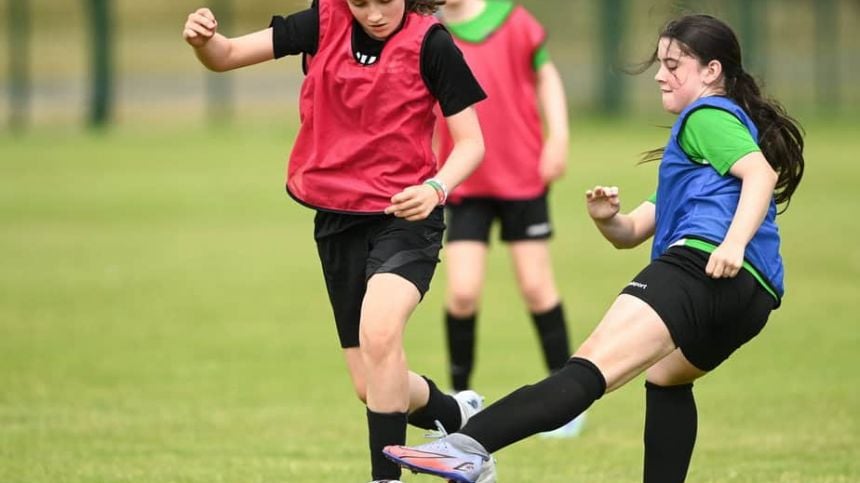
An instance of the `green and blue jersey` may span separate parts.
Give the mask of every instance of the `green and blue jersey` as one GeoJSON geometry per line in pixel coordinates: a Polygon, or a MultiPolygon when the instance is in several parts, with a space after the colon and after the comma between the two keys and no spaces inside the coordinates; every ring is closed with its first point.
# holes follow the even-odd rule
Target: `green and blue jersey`
{"type": "MultiPolygon", "coordinates": [[[[672,245],[682,244],[711,253],[724,239],[736,211],[740,197],[741,180],[727,174],[734,162],[748,154],[759,150],[757,144],[758,130],[751,118],[734,102],[726,97],[710,96],[695,101],[680,114],[674,125],[660,165],[657,194],[652,199],[656,207],[656,225],[651,258],[657,258],[672,245]]],[[[778,300],[784,293],[782,260],[779,253],[780,239],[776,221],[776,204],[772,200],[764,221],[746,247],[744,267],[778,300]]]]}

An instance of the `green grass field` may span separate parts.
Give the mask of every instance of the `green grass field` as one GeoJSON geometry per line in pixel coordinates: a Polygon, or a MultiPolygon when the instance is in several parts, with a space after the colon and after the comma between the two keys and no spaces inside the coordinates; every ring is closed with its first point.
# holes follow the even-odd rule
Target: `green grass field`
{"type": "MultiPolygon", "coordinates": [[[[289,200],[282,188],[283,164],[293,135],[289,125],[241,121],[235,129],[131,128],[100,135],[42,130],[17,139],[0,133],[0,481],[11,483],[147,482],[161,483],[366,482],[367,476],[364,411],[353,395],[339,351],[312,239],[312,213],[289,200]]],[[[860,211],[856,188],[860,173],[860,123],[808,124],[807,176],[789,212],[782,217],[788,294],[763,334],[713,374],[698,383],[699,437],[689,479],[696,482],[860,482],[860,335],[857,312],[860,289],[860,225],[852,216],[860,211]]],[[[574,124],[570,172],[551,192],[557,233],[553,246],[556,271],[577,342],[586,336],[620,288],[647,262],[647,248],[618,253],[600,238],[583,211],[582,192],[595,183],[620,184],[626,208],[631,208],[652,191],[656,165],[636,166],[637,153],[661,145],[667,132],[646,122],[613,123],[578,119],[574,124]]],[[[636,482],[641,478],[642,379],[602,399],[590,412],[587,430],[578,440],[527,440],[497,454],[502,483],[636,482]]],[[[489,283],[481,313],[480,364],[474,383],[491,401],[543,375],[541,359],[525,309],[517,296],[504,249],[492,251],[489,283]]],[[[440,276],[409,324],[407,349],[412,367],[445,383],[441,312],[444,277],[440,276]]],[[[409,441],[420,442],[422,431],[410,429],[409,441]]],[[[426,477],[405,475],[407,482],[436,481],[426,477]]]]}

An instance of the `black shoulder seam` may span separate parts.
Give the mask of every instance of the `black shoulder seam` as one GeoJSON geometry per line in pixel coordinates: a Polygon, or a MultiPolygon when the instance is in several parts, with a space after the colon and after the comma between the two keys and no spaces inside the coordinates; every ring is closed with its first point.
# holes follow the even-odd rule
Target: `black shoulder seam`
{"type": "Polygon", "coordinates": [[[428,29],[423,38],[419,53],[419,69],[422,80],[429,91],[434,94],[425,70],[425,57],[426,47],[431,34],[437,30],[441,29],[442,30],[449,31],[441,22],[433,25],[428,29]]]}

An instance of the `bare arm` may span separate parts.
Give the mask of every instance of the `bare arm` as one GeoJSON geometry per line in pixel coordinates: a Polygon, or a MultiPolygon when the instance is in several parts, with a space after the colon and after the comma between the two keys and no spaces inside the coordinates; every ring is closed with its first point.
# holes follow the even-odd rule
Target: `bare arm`
{"type": "Polygon", "coordinates": [[[475,107],[469,107],[445,119],[452,137],[454,145],[452,151],[435,177],[446,184],[449,190],[452,190],[466,179],[478,166],[483,158],[485,150],[482,134],[475,107]]]}
{"type": "Polygon", "coordinates": [[[609,187],[597,186],[586,192],[587,210],[601,234],[617,248],[622,249],[636,247],[653,235],[655,228],[655,219],[656,207],[652,202],[644,202],[628,214],[621,214],[617,187],[609,187]]]}
{"type": "Polygon", "coordinates": [[[552,62],[547,62],[537,71],[537,90],[538,98],[545,122],[547,131],[541,158],[540,170],[542,178],[548,183],[560,178],[566,170],[569,141],[569,132],[567,103],[562,80],[558,71],[552,62]]]}
{"type": "MultiPolygon", "coordinates": [[[[469,107],[445,119],[454,143],[452,151],[435,178],[444,183],[448,190],[452,190],[467,178],[470,173],[478,166],[484,155],[484,147],[483,138],[477,116],[474,107],[469,107]]],[[[438,194],[432,186],[425,184],[408,187],[392,197],[390,206],[384,212],[412,221],[420,220],[426,218],[439,202],[438,194]]]]}
{"type": "Polygon", "coordinates": [[[734,163],[729,173],[742,180],[742,185],[739,203],[725,238],[710,256],[705,273],[714,278],[730,278],[736,276],[742,266],[746,246],[758,230],[768,211],[778,176],[760,152],[754,152],[746,155],[734,163]]]}
{"type": "Polygon", "coordinates": [[[193,47],[197,57],[204,66],[213,71],[222,72],[274,59],[271,28],[266,29],[235,38],[229,38],[217,33],[217,21],[211,11],[207,8],[202,8],[189,15],[183,30],[183,37],[189,45],[193,47]]]}

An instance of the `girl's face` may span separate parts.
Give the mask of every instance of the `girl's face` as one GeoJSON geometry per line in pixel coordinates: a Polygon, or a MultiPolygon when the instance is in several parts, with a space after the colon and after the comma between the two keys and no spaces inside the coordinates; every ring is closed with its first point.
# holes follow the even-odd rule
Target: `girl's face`
{"type": "Polygon", "coordinates": [[[372,37],[378,40],[385,40],[399,27],[403,18],[405,10],[405,0],[346,0],[350,10],[365,32],[372,37]]]}
{"type": "Polygon", "coordinates": [[[720,83],[722,71],[721,64],[717,61],[712,61],[703,66],[697,58],[680,50],[677,40],[666,38],[661,38],[658,43],[657,58],[659,65],[655,78],[661,91],[662,103],[665,110],[672,113],[677,114],[697,99],[710,95],[721,94],[723,90],[720,83]]]}

